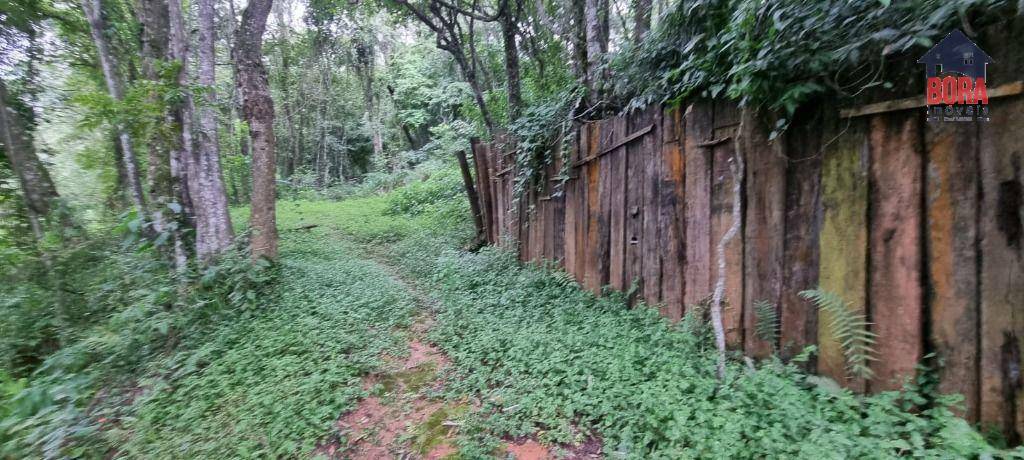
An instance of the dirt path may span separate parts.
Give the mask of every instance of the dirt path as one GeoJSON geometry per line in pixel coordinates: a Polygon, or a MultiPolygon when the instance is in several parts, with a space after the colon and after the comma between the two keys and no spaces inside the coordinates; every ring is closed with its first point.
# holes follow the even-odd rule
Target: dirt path
{"type": "MultiPolygon", "coordinates": [[[[433,324],[437,301],[403,276],[380,258],[372,255],[368,259],[375,261],[397,284],[405,288],[416,300],[421,312],[414,324],[404,332],[408,339],[408,353],[402,356],[385,355],[383,370],[364,377],[362,385],[371,395],[361,401],[355,409],[341,416],[336,425],[341,436],[318,447],[313,456],[335,459],[370,460],[401,459],[417,459],[438,460],[457,457],[456,438],[459,426],[458,419],[469,411],[475,410],[478,406],[469,400],[455,401],[445,400],[440,396],[451,361],[437,346],[429,342],[426,336],[433,324]]],[[[503,454],[496,451],[497,457],[521,460],[539,460],[556,458],[551,449],[530,438],[506,441],[503,454]]],[[[597,458],[601,447],[598,443],[595,451],[594,446],[572,449],[563,458],[597,458]]]]}

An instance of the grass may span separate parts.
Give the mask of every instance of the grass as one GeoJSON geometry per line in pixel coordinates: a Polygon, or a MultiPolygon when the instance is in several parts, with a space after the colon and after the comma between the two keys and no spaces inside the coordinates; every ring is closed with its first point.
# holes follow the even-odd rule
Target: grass
{"type": "MultiPolygon", "coordinates": [[[[401,355],[405,342],[395,331],[410,324],[414,303],[405,290],[373,263],[360,259],[350,244],[330,237],[329,231],[304,234],[292,233],[283,240],[278,302],[259,314],[217,330],[205,345],[189,355],[171,381],[154,382],[156,391],[138,403],[136,419],[125,427],[131,434],[125,453],[131,456],[171,458],[217,457],[221,458],[286,457],[313,450],[314,444],[332,430],[332,423],[364,395],[359,378],[380,366],[380,354],[385,351],[401,355]]],[[[293,217],[284,214],[285,223],[293,217]]]]}

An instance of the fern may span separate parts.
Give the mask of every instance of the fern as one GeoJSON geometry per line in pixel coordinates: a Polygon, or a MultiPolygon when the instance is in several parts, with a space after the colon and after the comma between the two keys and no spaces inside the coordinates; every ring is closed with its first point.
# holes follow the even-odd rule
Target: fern
{"type": "Polygon", "coordinates": [[[869,330],[870,323],[867,322],[865,316],[853,312],[851,303],[844,301],[838,294],[819,289],[806,290],[799,293],[801,297],[810,301],[832,318],[828,326],[832,336],[840,345],[844,355],[847,371],[850,376],[870,379],[873,375],[868,362],[876,360],[875,356],[876,352],[873,347],[877,335],[869,330]]]}
{"type": "Polygon", "coordinates": [[[776,305],[767,300],[759,300],[754,303],[756,318],[755,332],[757,337],[763,341],[769,342],[774,350],[778,341],[780,321],[776,305]]]}

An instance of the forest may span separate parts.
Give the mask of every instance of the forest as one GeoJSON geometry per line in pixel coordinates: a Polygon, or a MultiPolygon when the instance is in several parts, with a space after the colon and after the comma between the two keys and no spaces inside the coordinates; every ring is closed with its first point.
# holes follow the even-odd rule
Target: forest
{"type": "Polygon", "coordinates": [[[0,458],[646,459],[651,458],[1014,458],[1024,456],[1024,276],[1021,124],[1024,120],[1024,1],[991,0],[0,0],[0,458]],[[988,64],[985,121],[934,123],[925,119],[923,56],[954,32],[966,37],[988,64]]]}

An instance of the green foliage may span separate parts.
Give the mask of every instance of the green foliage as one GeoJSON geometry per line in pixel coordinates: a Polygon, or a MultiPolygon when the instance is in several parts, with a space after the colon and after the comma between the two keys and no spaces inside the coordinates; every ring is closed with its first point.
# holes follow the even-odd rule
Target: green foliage
{"type": "MultiPolygon", "coordinates": [[[[654,308],[623,309],[621,297],[596,297],[580,288],[563,273],[544,268],[519,266],[515,255],[489,247],[474,255],[453,251],[456,241],[443,231],[446,219],[426,220],[431,213],[419,214],[398,240],[374,249],[412,277],[433,288],[439,303],[431,336],[455,363],[445,394],[455,402],[470,396],[484,404],[461,418],[459,454],[470,457],[492,457],[502,438],[535,435],[552,442],[577,442],[588,436],[599,436],[609,458],[881,458],[912,456],[947,458],[985,456],[996,452],[980,435],[948,409],[957,398],[934,396],[935,387],[920,379],[903,390],[864,398],[772,358],[750,373],[740,361],[730,361],[730,379],[722,385],[715,377],[716,354],[706,322],[689,314],[678,326],[667,323],[654,308]]],[[[370,205],[374,199],[357,199],[337,204],[345,213],[323,218],[333,221],[393,222],[394,217],[370,205]]],[[[372,234],[372,224],[362,223],[343,230],[361,240],[372,234]]],[[[468,220],[464,212],[454,218],[468,220]]]]}
{"type": "Polygon", "coordinates": [[[761,340],[770,343],[773,348],[778,344],[780,325],[781,324],[777,308],[775,304],[766,300],[759,300],[754,303],[755,315],[756,319],[755,332],[756,336],[761,340]]]}
{"type": "Polygon", "coordinates": [[[910,455],[969,456],[990,450],[981,437],[943,407],[917,414],[907,411],[901,402],[919,398],[912,391],[862,399],[844,390],[830,392],[807,386],[803,373],[772,359],[753,373],[743,371],[741,363],[731,362],[730,380],[721,386],[715,378],[715,354],[709,337],[673,327],[648,308],[623,309],[620,302],[595,297],[545,270],[522,268],[508,254],[487,250],[477,255],[448,253],[436,274],[442,304],[433,336],[457,365],[457,378],[450,389],[453,394],[470,393],[487,402],[480,416],[495,435],[522,436],[539,430],[543,439],[564,442],[579,441],[579,433],[601,435],[607,455],[631,458],[755,457],[844,458],[910,455]]]}
{"type": "Polygon", "coordinates": [[[1007,2],[1000,0],[920,0],[890,3],[873,0],[857,0],[830,2],[808,2],[796,0],[773,0],[758,2],[739,0],[699,0],[679,2],[642,43],[621,53],[613,64],[616,94],[629,100],[628,107],[643,107],[651,103],[680,100],[694,96],[723,97],[738,100],[741,105],[778,112],[784,117],[777,128],[784,128],[797,106],[815,96],[826,94],[849,96],[874,86],[890,85],[890,80],[903,74],[884,75],[885,58],[912,50],[922,50],[947,33],[966,11],[999,14],[1007,2]]]}
{"type": "MultiPolygon", "coordinates": [[[[569,152],[573,141],[574,113],[583,95],[582,87],[572,85],[547,103],[537,104],[528,108],[522,116],[510,125],[509,130],[516,143],[516,172],[514,192],[517,198],[532,187],[536,188],[545,183],[547,178],[543,175],[547,165],[554,161],[554,151],[569,152]]],[[[569,162],[565,162],[565,171],[560,172],[562,180],[567,180],[569,162]]]]}
{"type": "MultiPolygon", "coordinates": [[[[244,320],[225,324],[210,333],[195,351],[176,355],[164,365],[168,377],[141,381],[147,389],[125,426],[123,454],[129,457],[196,458],[267,458],[298,457],[313,450],[316,442],[333,432],[332,423],[364,396],[359,377],[379,367],[381,353],[396,354],[403,350],[401,337],[389,331],[409,325],[413,303],[411,297],[372,262],[360,260],[355,249],[340,240],[326,246],[324,242],[331,239],[330,233],[291,233],[284,242],[280,285],[274,297],[277,301],[244,320]]],[[[282,224],[293,225],[295,215],[284,212],[282,224]]]]}
{"type": "Polygon", "coordinates": [[[440,204],[449,202],[459,196],[466,197],[461,174],[457,169],[451,168],[438,171],[424,180],[412,182],[406,186],[396,190],[389,195],[387,213],[394,215],[401,214],[418,215],[428,211],[440,204]]]}
{"type": "MultiPolygon", "coordinates": [[[[111,237],[66,242],[48,249],[47,253],[24,252],[18,255],[18,264],[0,272],[0,310],[0,356],[4,373],[18,379],[20,388],[0,397],[0,456],[14,458],[80,456],[105,449],[103,413],[124,399],[121,390],[130,380],[148,372],[172,350],[185,352],[197,343],[206,333],[252,309],[260,299],[267,300],[274,283],[274,267],[252,265],[245,254],[229,254],[203,273],[175,273],[150,240],[141,245],[111,237]]],[[[131,228],[133,220],[122,225],[131,228]]]]}
{"type": "Polygon", "coordinates": [[[828,325],[829,330],[832,336],[840,345],[844,354],[848,373],[854,377],[869,378],[873,375],[869,365],[870,361],[874,361],[876,353],[872,347],[875,342],[877,335],[869,330],[870,325],[864,316],[854,313],[854,307],[834,293],[819,289],[800,291],[800,296],[814,304],[831,319],[828,325]]]}

